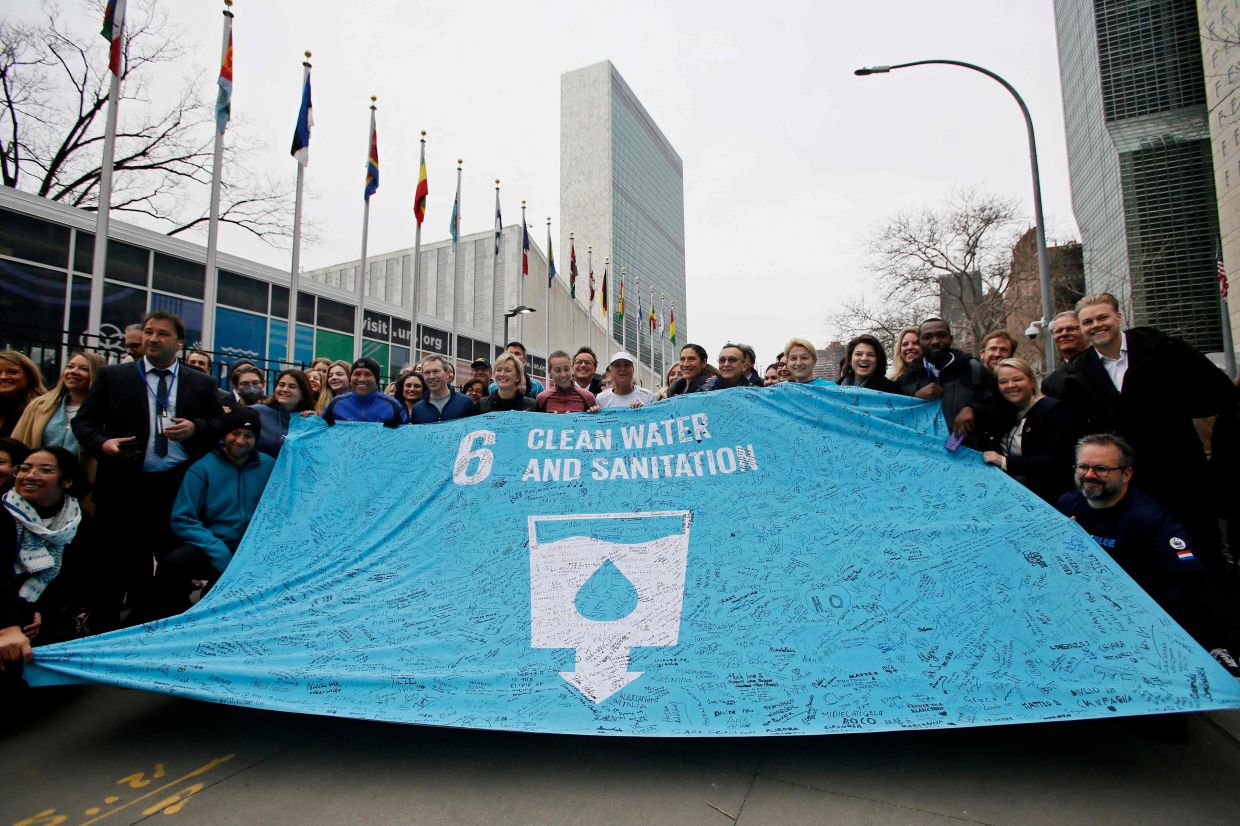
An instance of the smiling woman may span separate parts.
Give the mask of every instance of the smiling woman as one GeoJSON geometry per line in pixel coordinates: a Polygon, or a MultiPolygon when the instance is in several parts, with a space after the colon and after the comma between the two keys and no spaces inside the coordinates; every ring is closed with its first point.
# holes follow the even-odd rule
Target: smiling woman
{"type": "Polygon", "coordinates": [[[0,436],[9,436],[28,405],[45,392],[37,366],[24,354],[11,350],[0,351],[0,436]]]}
{"type": "MultiPolygon", "coordinates": [[[[0,604],[0,656],[6,667],[26,657],[31,640],[45,628],[52,632],[44,637],[62,638],[69,635],[70,619],[78,613],[78,589],[72,584],[75,555],[66,549],[78,539],[84,516],[75,497],[86,490],[76,456],[64,448],[50,447],[33,451],[16,467],[14,487],[3,495],[3,505],[0,509],[0,563],[13,573],[13,589],[0,604]]],[[[75,573],[78,581],[85,580],[80,571],[75,573]]]]}
{"type": "Polygon", "coordinates": [[[69,359],[57,384],[49,391],[41,395],[28,405],[13,429],[12,436],[31,448],[48,447],[62,447],[76,454],[81,463],[84,476],[92,482],[94,478],[95,462],[80,446],[71,428],[72,422],[104,363],[102,357],[94,353],[74,353],[69,359]]]}

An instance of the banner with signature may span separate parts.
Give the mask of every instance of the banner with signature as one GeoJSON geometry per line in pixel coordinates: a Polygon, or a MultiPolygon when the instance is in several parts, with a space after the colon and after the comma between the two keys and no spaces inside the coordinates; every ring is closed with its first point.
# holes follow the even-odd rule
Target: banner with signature
{"type": "Polygon", "coordinates": [[[948,454],[938,405],[863,390],[784,385],[692,395],[634,410],[608,410],[595,415],[500,414],[437,425],[399,428],[303,420],[288,438],[252,526],[230,568],[206,598],[183,616],[110,634],[38,649],[28,677],[33,684],[87,680],[253,707],[421,724],[527,731],[663,736],[828,733],[965,726],[1240,707],[1240,686],[1134,585],[1083,531],[967,449],[948,454]]]}

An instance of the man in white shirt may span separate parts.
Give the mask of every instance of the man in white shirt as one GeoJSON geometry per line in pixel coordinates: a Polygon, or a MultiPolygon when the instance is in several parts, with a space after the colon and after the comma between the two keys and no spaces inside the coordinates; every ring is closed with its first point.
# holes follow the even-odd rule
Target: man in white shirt
{"type": "Polygon", "coordinates": [[[597,398],[597,408],[637,408],[656,401],[654,393],[646,389],[634,386],[634,367],[635,361],[632,355],[624,351],[619,351],[613,355],[610,365],[613,386],[602,391],[597,398]]]}
{"type": "Polygon", "coordinates": [[[1226,491],[1233,490],[1236,458],[1227,446],[1226,436],[1236,432],[1238,391],[1224,373],[1188,343],[1149,327],[1123,329],[1124,319],[1114,295],[1103,293],[1084,296],[1076,306],[1081,328],[1093,347],[1068,363],[1063,392],[1083,434],[1112,433],[1124,437],[1136,451],[1133,484],[1167,508],[1195,539],[1203,562],[1217,571],[1221,565],[1217,516],[1229,503],[1226,491]],[[1224,436],[1216,443],[1214,433],[1224,436]]]}

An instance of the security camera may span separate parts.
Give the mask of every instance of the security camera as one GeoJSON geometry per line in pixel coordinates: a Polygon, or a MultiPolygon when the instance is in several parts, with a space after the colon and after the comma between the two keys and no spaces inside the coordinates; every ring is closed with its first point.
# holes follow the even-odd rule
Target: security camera
{"type": "Polygon", "coordinates": [[[1031,340],[1036,340],[1039,334],[1041,326],[1039,322],[1035,321],[1030,323],[1025,332],[1025,336],[1031,340]]]}

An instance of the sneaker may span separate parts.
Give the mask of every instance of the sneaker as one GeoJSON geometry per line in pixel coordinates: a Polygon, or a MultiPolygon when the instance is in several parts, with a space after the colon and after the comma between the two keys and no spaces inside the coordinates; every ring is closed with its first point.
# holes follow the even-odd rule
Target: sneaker
{"type": "Polygon", "coordinates": [[[1240,665],[1228,649],[1224,648],[1216,648],[1210,651],[1211,656],[1231,674],[1235,678],[1240,679],[1240,665]]]}

